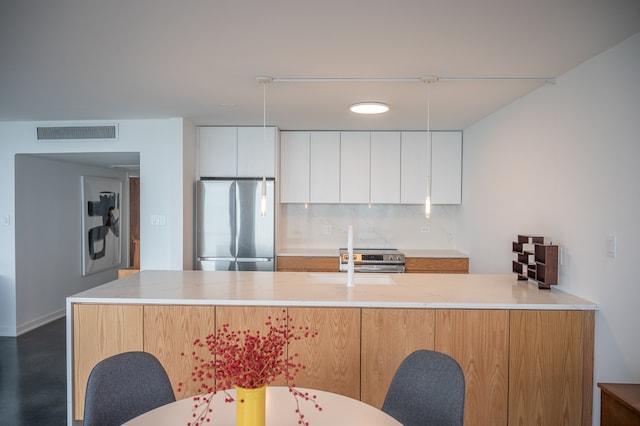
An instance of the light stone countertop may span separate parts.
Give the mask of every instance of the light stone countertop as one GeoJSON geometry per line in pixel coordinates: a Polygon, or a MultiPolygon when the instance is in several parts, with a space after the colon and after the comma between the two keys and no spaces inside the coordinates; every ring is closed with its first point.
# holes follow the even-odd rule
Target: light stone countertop
{"type": "Polygon", "coordinates": [[[515,274],[373,274],[355,273],[355,287],[346,287],[346,273],[270,272],[156,271],[142,271],[136,274],[90,289],[67,298],[67,310],[74,303],[220,305],[276,306],[340,307],[417,308],[492,309],[583,310],[597,310],[596,304],[553,288],[549,290],[539,290],[535,284],[517,280],[515,274]]]}
{"type": "MultiPolygon", "coordinates": [[[[468,255],[457,250],[451,249],[403,249],[399,248],[398,250],[410,258],[468,258],[468,255]]],[[[339,256],[338,252],[339,248],[334,249],[304,248],[280,248],[276,255],[281,256],[328,257],[337,257],[339,256]]]]}

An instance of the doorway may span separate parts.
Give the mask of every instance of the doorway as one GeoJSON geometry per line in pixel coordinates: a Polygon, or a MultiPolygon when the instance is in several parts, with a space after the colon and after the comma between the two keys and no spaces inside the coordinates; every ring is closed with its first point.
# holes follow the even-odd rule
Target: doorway
{"type": "Polygon", "coordinates": [[[130,227],[129,250],[129,265],[131,269],[138,270],[140,269],[140,177],[129,177],[129,221],[130,227]]]}

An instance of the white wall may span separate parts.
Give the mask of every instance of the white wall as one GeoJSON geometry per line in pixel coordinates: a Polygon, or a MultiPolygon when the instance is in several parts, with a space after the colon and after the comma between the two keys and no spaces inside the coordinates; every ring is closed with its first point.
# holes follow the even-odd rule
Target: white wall
{"type": "Polygon", "coordinates": [[[23,122],[0,122],[0,335],[12,336],[17,334],[17,330],[34,318],[21,318],[21,322],[17,323],[16,306],[16,287],[20,285],[16,278],[16,260],[15,243],[16,239],[15,182],[14,158],[16,154],[28,153],[103,152],[140,152],[140,161],[141,243],[141,269],[183,269],[185,245],[192,245],[193,235],[184,235],[184,222],[189,221],[193,210],[191,206],[185,206],[185,199],[193,195],[184,195],[185,185],[182,178],[194,173],[192,159],[183,158],[195,150],[195,132],[192,124],[180,118],[160,120],[127,120],[117,121],[119,128],[119,138],[115,141],[72,141],[38,142],[35,136],[35,127],[43,125],[75,125],[79,123],[52,122],[43,123],[23,122]],[[151,226],[151,214],[165,215],[166,226],[151,226]],[[6,226],[4,218],[9,219],[6,226]]]}
{"type": "Polygon", "coordinates": [[[72,163],[39,158],[29,155],[16,155],[16,234],[20,236],[16,240],[16,293],[16,317],[19,334],[65,315],[65,297],[117,278],[117,269],[126,265],[128,218],[128,184],[127,174],[121,170],[92,167],[72,163]],[[117,267],[83,277],[81,273],[82,266],[81,193],[81,179],[82,175],[116,178],[121,180],[123,184],[120,227],[122,263],[117,267]]]}
{"type": "MultiPolygon", "coordinates": [[[[557,84],[544,87],[465,130],[463,198],[457,225],[458,248],[469,252],[471,273],[505,273],[511,271],[511,242],[519,233],[544,235],[560,245],[562,252],[559,288],[597,303],[595,343],[595,382],[640,382],[640,308],[640,280],[637,269],[640,208],[640,33],[631,38],[586,62],[559,78],[557,84]],[[607,239],[609,235],[617,236],[617,258],[607,257],[607,239]]],[[[599,424],[600,393],[594,386],[594,424],[599,424]]]]}
{"type": "Polygon", "coordinates": [[[182,180],[183,186],[182,192],[183,198],[183,217],[182,219],[183,227],[182,231],[183,239],[182,269],[189,270],[193,269],[195,256],[195,182],[197,179],[197,163],[196,159],[197,145],[197,134],[196,127],[192,122],[185,121],[183,128],[183,176],[182,180]]]}

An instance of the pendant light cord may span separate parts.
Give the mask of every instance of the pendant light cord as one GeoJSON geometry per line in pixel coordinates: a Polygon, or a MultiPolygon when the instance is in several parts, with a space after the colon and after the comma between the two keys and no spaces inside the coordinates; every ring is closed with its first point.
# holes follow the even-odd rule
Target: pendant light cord
{"type": "Polygon", "coordinates": [[[431,83],[427,81],[427,134],[429,146],[429,159],[430,163],[429,176],[429,183],[428,194],[431,198],[432,182],[432,171],[433,164],[432,151],[433,153],[432,145],[433,147],[430,126],[430,100],[431,96],[430,91],[431,83]]]}

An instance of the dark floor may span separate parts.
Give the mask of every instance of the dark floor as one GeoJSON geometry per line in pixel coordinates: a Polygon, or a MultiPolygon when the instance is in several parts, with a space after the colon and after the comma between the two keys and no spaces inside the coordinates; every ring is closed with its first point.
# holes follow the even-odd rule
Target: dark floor
{"type": "Polygon", "coordinates": [[[62,426],[66,425],[66,376],[65,319],[63,318],[40,327],[16,338],[0,337],[0,425],[23,426],[62,426]]]}

